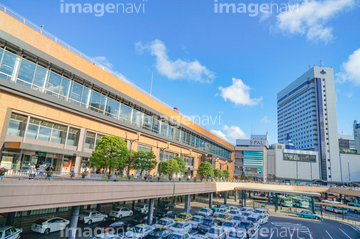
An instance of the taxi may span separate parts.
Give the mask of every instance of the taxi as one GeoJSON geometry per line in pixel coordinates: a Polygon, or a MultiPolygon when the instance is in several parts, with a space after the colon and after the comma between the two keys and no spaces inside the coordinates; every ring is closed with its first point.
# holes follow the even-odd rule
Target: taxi
{"type": "Polygon", "coordinates": [[[247,233],[245,229],[236,229],[238,230],[234,230],[230,231],[228,236],[227,239],[246,239],[247,237],[247,233]]]}
{"type": "Polygon", "coordinates": [[[20,233],[22,233],[22,229],[18,229],[14,227],[10,226],[2,226],[4,227],[0,227],[0,239],[16,239],[20,238],[20,233]]]}
{"type": "Polygon", "coordinates": [[[173,220],[178,221],[189,221],[192,217],[193,216],[189,213],[181,213],[173,220]]]}
{"type": "Polygon", "coordinates": [[[158,220],[154,226],[156,228],[166,229],[170,227],[175,224],[175,221],[173,219],[167,218],[163,218],[159,220],[158,220]]]}
{"type": "Polygon", "coordinates": [[[100,212],[96,211],[85,211],[79,215],[79,221],[83,222],[84,223],[89,225],[95,222],[99,222],[104,221],[106,220],[108,216],[105,214],[101,214],[100,212]]]}
{"type": "Polygon", "coordinates": [[[209,231],[205,236],[210,239],[225,239],[227,236],[227,231],[222,228],[223,227],[218,226],[214,226],[212,227],[211,227],[209,231]]]}
{"type": "Polygon", "coordinates": [[[221,222],[222,223],[228,220],[231,220],[231,216],[227,214],[223,213],[221,213],[217,215],[216,220],[217,221],[221,222]]]}

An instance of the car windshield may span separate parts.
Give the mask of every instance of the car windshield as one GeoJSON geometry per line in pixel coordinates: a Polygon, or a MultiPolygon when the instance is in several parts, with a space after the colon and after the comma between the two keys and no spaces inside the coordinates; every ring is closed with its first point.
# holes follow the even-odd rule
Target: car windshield
{"type": "Polygon", "coordinates": [[[203,208],[199,210],[201,211],[199,212],[207,212],[207,209],[203,208]]]}
{"type": "Polygon", "coordinates": [[[181,235],[176,234],[172,234],[173,235],[169,235],[171,236],[167,238],[171,239],[181,239],[182,238],[181,235]]]}
{"type": "Polygon", "coordinates": [[[161,230],[154,230],[150,232],[149,235],[154,236],[160,236],[165,232],[167,231],[161,230]]]}
{"type": "Polygon", "coordinates": [[[209,232],[209,233],[214,234],[219,234],[220,233],[219,229],[215,228],[211,228],[209,232]]]}
{"type": "Polygon", "coordinates": [[[186,215],[184,214],[180,214],[178,217],[182,219],[185,219],[186,217],[186,215]]]}
{"type": "Polygon", "coordinates": [[[172,226],[175,228],[183,228],[184,225],[179,223],[176,223],[172,226]]]}
{"type": "Polygon", "coordinates": [[[228,217],[227,216],[226,214],[225,214],[219,214],[218,217],[223,219],[228,217]]]}
{"type": "Polygon", "coordinates": [[[243,213],[242,214],[242,215],[247,216],[251,215],[250,214],[249,212],[245,212],[243,213]]]}
{"type": "Polygon", "coordinates": [[[211,225],[212,224],[212,220],[207,220],[205,219],[202,224],[205,225],[211,225]]]}
{"type": "Polygon", "coordinates": [[[233,220],[241,221],[241,217],[239,216],[235,216],[234,215],[233,220]]]}
{"type": "Polygon", "coordinates": [[[47,221],[44,219],[39,219],[34,222],[34,223],[39,224],[41,224],[47,221]]]}
{"type": "Polygon", "coordinates": [[[241,222],[239,226],[241,228],[249,229],[248,228],[250,227],[250,223],[246,222],[241,222]]]}
{"type": "Polygon", "coordinates": [[[257,218],[250,217],[248,217],[247,220],[254,222],[258,221],[255,219],[257,218]]]}
{"type": "Polygon", "coordinates": [[[232,227],[235,225],[231,222],[226,222],[221,225],[223,226],[228,227],[232,227]]]}
{"type": "Polygon", "coordinates": [[[190,219],[191,221],[200,222],[201,220],[201,219],[197,217],[194,217],[190,219]]]}
{"type": "Polygon", "coordinates": [[[253,211],[256,213],[262,213],[262,211],[257,209],[253,211]]]}
{"type": "Polygon", "coordinates": [[[230,231],[229,236],[235,238],[243,238],[243,237],[245,233],[243,232],[230,231]]]}
{"type": "Polygon", "coordinates": [[[230,214],[237,214],[237,211],[233,210],[232,211],[231,209],[230,214]]]}
{"type": "Polygon", "coordinates": [[[162,219],[158,221],[157,224],[165,226],[166,224],[167,226],[167,221],[162,219]]]}
{"type": "Polygon", "coordinates": [[[244,208],[241,208],[240,211],[246,211],[248,209],[244,208]]]}

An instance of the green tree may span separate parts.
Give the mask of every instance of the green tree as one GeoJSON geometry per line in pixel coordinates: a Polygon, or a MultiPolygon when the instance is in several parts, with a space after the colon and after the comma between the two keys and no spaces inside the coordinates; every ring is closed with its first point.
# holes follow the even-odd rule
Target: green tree
{"type": "Polygon", "coordinates": [[[214,172],[214,176],[218,178],[221,177],[225,176],[224,175],[223,171],[222,171],[219,169],[214,169],[213,172],[214,172]]]}
{"type": "Polygon", "coordinates": [[[242,171],[241,178],[239,179],[244,180],[248,179],[247,178],[244,171],[243,173],[242,171]]]}
{"type": "Polygon", "coordinates": [[[212,169],[212,164],[209,162],[203,162],[199,165],[197,173],[198,174],[202,177],[200,178],[208,178],[210,175],[210,177],[214,175],[213,168],[212,169]]]}
{"type": "Polygon", "coordinates": [[[95,167],[99,168],[104,167],[105,171],[109,170],[109,173],[113,173],[113,169],[118,169],[123,170],[125,161],[129,153],[126,142],[122,139],[118,137],[114,136],[104,136],[98,143],[90,158],[90,163],[91,167],[95,167]]]}
{"type": "Polygon", "coordinates": [[[223,170],[224,176],[226,179],[230,178],[231,176],[230,172],[228,171],[230,170],[223,170]]]}
{"type": "Polygon", "coordinates": [[[124,162],[124,167],[128,173],[129,175],[130,169],[135,169],[135,165],[136,157],[137,152],[133,150],[131,150],[131,158],[130,155],[130,150],[127,156],[125,161],[124,162]]]}
{"type": "Polygon", "coordinates": [[[140,175],[141,174],[145,171],[149,171],[154,168],[155,168],[156,164],[156,160],[152,160],[156,158],[156,155],[151,151],[145,152],[141,150],[135,154],[134,161],[134,167],[135,169],[140,171],[140,175]]]}
{"type": "Polygon", "coordinates": [[[169,177],[173,177],[171,176],[175,173],[180,173],[179,166],[176,159],[172,158],[174,159],[170,159],[165,162],[164,161],[161,165],[161,171],[166,174],[168,174],[169,177]]]}
{"type": "Polygon", "coordinates": [[[186,164],[183,158],[178,156],[176,157],[175,158],[177,162],[179,167],[179,171],[182,173],[185,173],[187,171],[186,164]]]}

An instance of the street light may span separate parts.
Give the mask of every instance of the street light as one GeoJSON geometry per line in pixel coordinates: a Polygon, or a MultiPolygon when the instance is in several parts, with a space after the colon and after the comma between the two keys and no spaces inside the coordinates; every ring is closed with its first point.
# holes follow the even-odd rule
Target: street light
{"type": "Polygon", "coordinates": [[[141,133],[142,132],[139,132],[137,133],[138,137],[137,139],[131,140],[128,139],[129,132],[125,132],[125,137],[126,135],[125,141],[128,142],[129,140],[130,144],[130,151],[129,155],[128,170],[128,177],[130,177],[130,171],[131,159],[132,147],[132,143],[136,141],[139,141],[141,133]]]}
{"type": "MultiPolygon", "coordinates": [[[[167,148],[163,148],[159,147],[160,142],[157,141],[156,143],[157,145],[157,149],[164,150],[165,149],[169,149],[170,145],[170,142],[167,142],[167,148]]],[[[159,159],[159,168],[158,171],[160,177],[161,174],[161,156],[159,159]]]]}

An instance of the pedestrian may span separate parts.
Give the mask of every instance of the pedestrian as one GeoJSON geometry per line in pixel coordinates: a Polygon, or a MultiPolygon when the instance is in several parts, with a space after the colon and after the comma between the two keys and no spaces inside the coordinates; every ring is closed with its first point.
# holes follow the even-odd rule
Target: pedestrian
{"type": "Polygon", "coordinates": [[[137,178],[140,179],[140,172],[137,173],[137,178]]]}
{"type": "Polygon", "coordinates": [[[73,164],[72,167],[70,169],[71,174],[71,178],[75,177],[75,168],[73,164]]]}
{"type": "MultiPolygon", "coordinates": [[[[46,171],[47,175],[51,175],[53,171],[53,168],[51,164],[50,163],[46,169],[46,171]]],[[[50,178],[49,179],[50,181],[50,178]]]]}
{"type": "Polygon", "coordinates": [[[46,166],[46,162],[44,161],[43,161],[39,168],[39,173],[38,178],[41,178],[42,179],[46,166]]]}
{"type": "Polygon", "coordinates": [[[33,180],[34,179],[36,175],[36,170],[35,165],[36,164],[32,163],[29,170],[29,180],[33,180]]]}

